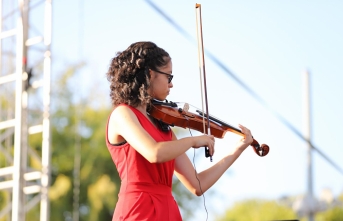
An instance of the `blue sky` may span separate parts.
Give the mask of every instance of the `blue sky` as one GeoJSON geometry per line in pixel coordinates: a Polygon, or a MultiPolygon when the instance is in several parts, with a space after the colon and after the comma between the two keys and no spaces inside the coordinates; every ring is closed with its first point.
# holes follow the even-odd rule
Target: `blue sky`
{"type": "MultiPolygon", "coordinates": [[[[169,23],[144,0],[120,1],[80,1],[53,1],[53,41],[52,46],[54,75],[61,73],[67,65],[83,61],[88,64],[78,76],[79,88],[84,88],[84,92],[96,88],[101,95],[100,101],[110,103],[108,96],[108,84],[105,76],[110,60],[117,52],[125,49],[132,43],[138,41],[152,41],[168,51],[173,60],[174,87],[171,92],[169,100],[189,103],[197,107],[201,107],[201,102],[196,37],[195,3],[202,4],[202,18],[205,49],[210,52],[250,89],[260,98],[253,96],[209,58],[205,57],[207,78],[209,109],[209,113],[233,125],[240,123],[250,128],[256,140],[260,143],[267,143],[271,149],[268,156],[260,159],[249,147],[227,173],[213,188],[219,194],[206,196],[206,201],[213,213],[223,212],[215,208],[229,206],[236,200],[257,197],[263,197],[273,199],[288,195],[294,196],[304,194],[306,190],[307,145],[276,116],[281,116],[302,134],[305,130],[304,117],[304,84],[303,75],[306,70],[310,72],[311,84],[312,142],[342,169],[343,165],[343,156],[340,141],[343,124],[342,84],[343,36],[343,2],[338,0],[324,1],[274,1],[270,0],[254,1],[222,1],[218,0],[190,1],[152,1],[186,32],[182,33],[169,23]]],[[[335,195],[343,192],[343,174],[335,169],[314,151],[313,156],[313,183],[315,195],[319,197],[323,188],[330,188],[335,195]]],[[[217,139],[214,162],[220,159],[221,155],[226,154],[240,137],[227,133],[224,139],[217,139]]],[[[197,169],[202,170],[214,164],[199,156],[196,160],[197,169]]]]}

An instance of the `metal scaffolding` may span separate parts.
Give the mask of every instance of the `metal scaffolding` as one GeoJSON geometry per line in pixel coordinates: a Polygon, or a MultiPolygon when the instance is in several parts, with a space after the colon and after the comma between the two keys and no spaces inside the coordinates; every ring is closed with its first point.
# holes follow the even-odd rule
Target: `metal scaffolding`
{"type": "Polygon", "coordinates": [[[6,220],[19,221],[25,221],[27,212],[34,208],[39,208],[41,221],[49,221],[49,203],[48,192],[50,180],[51,139],[50,120],[50,101],[51,55],[50,47],[51,43],[52,7],[51,0],[30,1],[26,0],[0,0],[0,34],[1,40],[0,51],[0,197],[6,203],[0,204],[0,219],[5,217],[6,220]],[[39,146],[30,147],[30,143],[32,137],[39,138],[39,146]]]}

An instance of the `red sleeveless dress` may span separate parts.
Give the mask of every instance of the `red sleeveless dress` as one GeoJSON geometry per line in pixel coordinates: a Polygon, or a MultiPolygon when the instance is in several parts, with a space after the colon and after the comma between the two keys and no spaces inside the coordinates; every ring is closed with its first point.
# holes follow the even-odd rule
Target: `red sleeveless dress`
{"type": "MultiPolygon", "coordinates": [[[[111,144],[108,140],[107,132],[108,128],[107,123],[106,136],[106,143],[109,151],[118,171],[121,181],[121,186],[118,197],[118,201],[114,212],[112,221],[181,221],[182,219],[178,206],[172,195],[172,180],[174,169],[174,160],[162,163],[151,163],[127,143],[119,146],[111,144]]],[[[171,131],[167,132],[163,132],[155,127],[140,111],[128,105],[127,106],[134,112],[142,126],[157,142],[164,141],[168,141],[172,140],[172,135],[171,131]]]]}

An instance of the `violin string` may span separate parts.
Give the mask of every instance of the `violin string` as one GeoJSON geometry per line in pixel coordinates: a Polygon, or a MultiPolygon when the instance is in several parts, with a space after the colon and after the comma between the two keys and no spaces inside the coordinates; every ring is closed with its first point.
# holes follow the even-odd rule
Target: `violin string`
{"type": "MultiPolygon", "coordinates": [[[[208,220],[208,213],[206,205],[206,202],[205,195],[202,189],[200,179],[199,180],[198,176],[195,163],[195,148],[193,148],[193,164],[195,172],[195,176],[198,182],[200,190],[202,194],[203,198],[203,202],[206,213],[206,221],[208,220]]],[[[189,127],[188,127],[191,137],[193,137],[193,136],[189,127]]]]}

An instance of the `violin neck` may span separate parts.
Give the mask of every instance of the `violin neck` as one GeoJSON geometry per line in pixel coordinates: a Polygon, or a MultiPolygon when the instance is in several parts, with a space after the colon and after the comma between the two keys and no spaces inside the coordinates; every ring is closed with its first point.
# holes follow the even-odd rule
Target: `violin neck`
{"type": "MultiPolygon", "coordinates": [[[[209,115],[209,119],[214,122],[218,123],[233,130],[237,132],[242,133],[241,130],[235,127],[234,127],[227,123],[213,116],[209,115]]],[[[206,117],[207,117],[207,114],[206,114],[199,110],[197,110],[195,111],[201,115],[201,116],[206,117]]]]}

